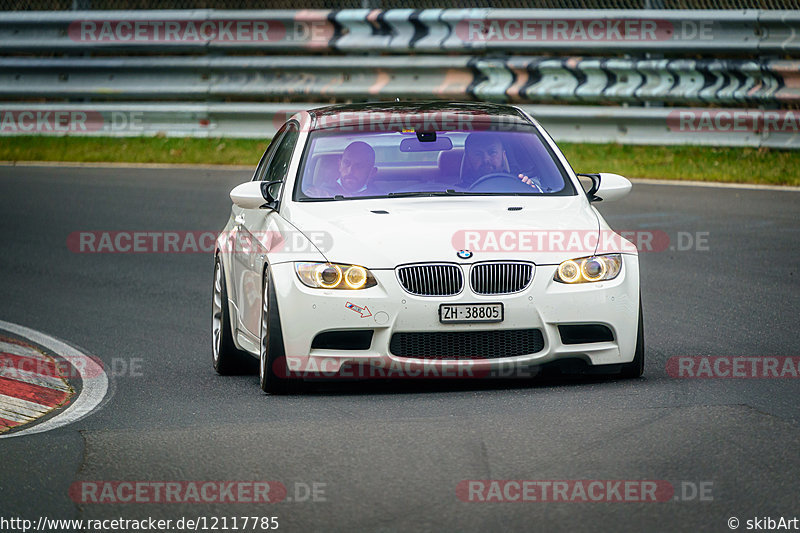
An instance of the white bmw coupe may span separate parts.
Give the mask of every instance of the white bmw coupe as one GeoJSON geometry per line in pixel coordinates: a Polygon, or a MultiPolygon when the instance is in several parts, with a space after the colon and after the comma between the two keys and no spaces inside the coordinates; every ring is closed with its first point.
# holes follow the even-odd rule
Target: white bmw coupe
{"type": "Polygon", "coordinates": [[[576,361],[585,369],[627,377],[640,377],[644,367],[644,345],[637,249],[611,230],[592,203],[620,198],[632,189],[629,180],[614,174],[576,174],[550,136],[535,119],[517,107],[478,103],[396,102],[329,106],[295,114],[278,130],[251,179],[231,190],[231,217],[216,242],[213,296],[213,365],[223,375],[239,369],[243,357],[258,357],[262,390],[281,394],[302,380],[383,377],[481,377],[523,375],[550,363],[576,361]]]}

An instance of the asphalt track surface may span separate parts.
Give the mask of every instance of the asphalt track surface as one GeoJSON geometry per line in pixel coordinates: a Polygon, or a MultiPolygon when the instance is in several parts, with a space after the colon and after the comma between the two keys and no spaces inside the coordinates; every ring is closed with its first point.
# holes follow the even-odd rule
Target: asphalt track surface
{"type": "Polygon", "coordinates": [[[91,415],[71,425],[41,434],[0,440],[0,517],[96,518],[278,516],[281,531],[494,531],[498,530],[621,531],[729,531],[728,518],[746,519],[800,515],[800,379],[674,379],[664,368],[672,356],[798,356],[800,193],[637,184],[628,199],[598,206],[615,229],[660,229],[676,239],[677,232],[708,232],[708,249],[640,254],[647,353],[645,378],[627,381],[589,379],[407,384],[340,384],[280,398],[261,394],[256,375],[220,377],[211,368],[210,339],[211,256],[206,254],[75,254],[65,244],[70,232],[88,230],[220,230],[229,214],[228,190],[250,176],[243,171],[28,167],[0,167],[0,286],[0,319],[34,328],[77,345],[111,365],[113,360],[139,363],[142,370],[114,377],[106,402],[91,415]],[[278,480],[293,494],[296,484],[324,483],[324,500],[270,504],[75,504],[67,494],[71,483],[82,480],[278,480]],[[562,480],[666,480],[679,489],[682,483],[711,483],[713,500],[630,503],[467,503],[456,498],[457,483],[471,479],[562,480]]]}

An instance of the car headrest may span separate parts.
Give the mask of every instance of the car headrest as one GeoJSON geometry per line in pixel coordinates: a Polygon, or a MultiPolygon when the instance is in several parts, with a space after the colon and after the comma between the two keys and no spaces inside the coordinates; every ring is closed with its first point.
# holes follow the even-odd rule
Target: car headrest
{"type": "Polygon", "coordinates": [[[313,186],[324,186],[332,184],[338,177],[338,168],[341,155],[339,154],[324,154],[317,156],[314,168],[314,172],[312,182],[313,186]]]}
{"type": "Polygon", "coordinates": [[[454,183],[460,179],[461,167],[464,150],[459,148],[455,148],[453,149],[440,152],[437,163],[442,179],[454,183]]]}

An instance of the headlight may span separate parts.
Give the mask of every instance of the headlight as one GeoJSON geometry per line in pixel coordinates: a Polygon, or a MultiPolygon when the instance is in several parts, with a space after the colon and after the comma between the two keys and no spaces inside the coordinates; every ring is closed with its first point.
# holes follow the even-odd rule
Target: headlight
{"type": "Polygon", "coordinates": [[[294,264],[296,272],[303,285],[314,288],[354,290],[367,288],[377,285],[377,281],[369,270],[361,266],[330,263],[315,263],[299,262],[294,264]]]}
{"type": "Polygon", "coordinates": [[[608,254],[567,260],[561,263],[558,267],[553,279],[558,282],[571,284],[602,281],[614,279],[619,274],[622,264],[621,254],[608,254]]]}

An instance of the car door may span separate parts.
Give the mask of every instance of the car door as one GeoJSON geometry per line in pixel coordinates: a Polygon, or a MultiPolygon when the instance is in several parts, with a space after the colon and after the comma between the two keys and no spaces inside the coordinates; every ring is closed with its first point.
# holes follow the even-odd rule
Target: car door
{"type": "MultiPolygon", "coordinates": [[[[280,216],[276,210],[267,208],[258,209],[241,209],[239,236],[244,248],[239,266],[241,270],[240,283],[240,320],[242,328],[254,339],[258,338],[260,328],[262,267],[269,251],[280,238],[274,219],[280,216]]],[[[263,172],[254,176],[257,180],[267,182],[280,181],[269,188],[274,198],[279,198],[299,135],[299,129],[296,123],[290,122],[285,127],[277,141],[276,147],[263,168],[263,172]]]]}
{"type": "MultiPolygon", "coordinates": [[[[250,250],[252,246],[250,233],[242,231],[245,220],[245,210],[233,204],[232,213],[234,220],[234,225],[231,232],[232,248],[230,263],[230,278],[232,282],[232,286],[228,288],[231,297],[235,303],[237,320],[235,326],[237,331],[242,330],[243,313],[246,308],[245,302],[247,297],[253,297],[243,292],[243,275],[248,271],[250,262],[250,250]]],[[[265,175],[269,163],[283,137],[285,130],[285,125],[276,134],[262,156],[251,180],[258,181],[265,175]]]]}

